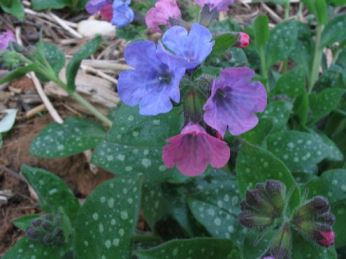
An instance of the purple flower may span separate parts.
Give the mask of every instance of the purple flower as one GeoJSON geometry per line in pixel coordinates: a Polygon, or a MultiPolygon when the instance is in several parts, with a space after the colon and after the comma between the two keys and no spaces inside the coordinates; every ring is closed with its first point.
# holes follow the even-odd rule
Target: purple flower
{"type": "Polygon", "coordinates": [[[2,33],[0,33],[0,50],[5,49],[8,47],[11,42],[15,42],[15,37],[12,31],[8,30],[2,33]]]}
{"type": "Polygon", "coordinates": [[[162,39],[162,43],[167,50],[171,53],[171,56],[178,60],[184,68],[190,69],[195,68],[205,60],[211,52],[215,41],[212,40],[212,35],[208,29],[200,24],[194,23],[189,33],[184,27],[178,26],[174,26],[167,30],[162,39]]]}
{"type": "Polygon", "coordinates": [[[112,3],[112,0],[91,0],[87,3],[86,8],[87,12],[91,14],[94,14],[98,12],[105,6],[110,3],[112,3]]]}
{"type": "Polygon", "coordinates": [[[234,0],[195,0],[197,4],[201,6],[201,7],[208,6],[210,10],[212,10],[216,8],[219,11],[227,11],[229,5],[233,4],[234,2],[234,0]]]}
{"type": "Polygon", "coordinates": [[[155,7],[151,8],[147,13],[145,17],[145,21],[149,29],[154,32],[161,32],[161,30],[159,26],[169,25],[170,21],[170,19],[177,19],[181,17],[181,12],[178,5],[177,4],[176,0],[158,0],[155,5],[155,7]]]}
{"type": "Polygon", "coordinates": [[[211,95],[204,106],[204,121],[210,126],[218,131],[223,136],[227,128],[232,135],[239,135],[255,127],[259,121],[255,112],[264,112],[267,102],[267,94],[263,85],[259,81],[253,82],[251,81],[255,73],[250,69],[246,67],[240,67],[238,68],[227,68],[222,71],[220,77],[214,81],[212,86],[211,95]]]}
{"type": "Polygon", "coordinates": [[[181,79],[185,73],[185,69],[183,68],[163,50],[153,42],[149,41],[139,41],[130,44],[125,50],[125,58],[128,64],[135,69],[129,70],[121,73],[119,79],[118,86],[118,90],[120,97],[124,103],[130,106],[139,105],[141,115],[155,115],[168,112],[173,108],[172,101],[176,103],[180,102],[180,93],[179,84],[181,79]]]}
{"type": "Polygon", "coordinates": [[[130,23],[134,20],[134,13],[132,9],[130,7],[131,0],[123,0],[125,1],[119,0],[115,0],[113,3],[113,13],[112,24],[113,24],[118,27],[123,27],[130,23]]]}
{"type": "Polygon", "coordinates": [[[184,127],[180,134],[168,139],[169,144],[166,145],[163,149],[163,160],[165,165],[169,168],[176,166],[181,173],[187,176],[197,176],[202,174],[207,168],[208,164],[210,164],[215,168],[221,168],[225,166],[229,160],[230,156],[230,150],[227,143],[210,135],[198,124],[194,124],[190,123],[184,127]]]}

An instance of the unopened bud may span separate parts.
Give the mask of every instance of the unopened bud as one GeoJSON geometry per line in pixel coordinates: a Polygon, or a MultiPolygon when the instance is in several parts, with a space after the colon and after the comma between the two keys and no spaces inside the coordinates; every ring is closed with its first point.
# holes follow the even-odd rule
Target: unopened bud
{"type": "Polygon", "coordinates": [[[334,231],[330,230],[326,230],[328,231],[321,231],[317,233],[315,233],[315,239],[317,242],[319,244],[325,247],[328,247],[334,244],[335,240],[335,235],[334,231]]]}
{"type": "Polygon", "coordinates": [[[273,221],[274,220],[270,217],[265,216],[257,215],[250,211],[242,211],[239,215],[239,222],[244,226],[248,228],[262,228],[271,225],[273,221]]]}
{"type": "Polygon", "coordinates": [[[245,48],[249,46],[250,42],[250,37],[247,33],[243,32],[239,32],[238,40],[236,44],[236,47],[241,48],[245,48]]]}
{"type": "Polygon", "coordinates": [[[285,185],[280,182],[281,181],[272,180],[268,180],[265,185],[265,188],[267,192],[267,194],[270,198],[272,203],[275,207],[278,212],[282,211],[284,207],[285,203],[285,197],[286,189],[285,185]]]}

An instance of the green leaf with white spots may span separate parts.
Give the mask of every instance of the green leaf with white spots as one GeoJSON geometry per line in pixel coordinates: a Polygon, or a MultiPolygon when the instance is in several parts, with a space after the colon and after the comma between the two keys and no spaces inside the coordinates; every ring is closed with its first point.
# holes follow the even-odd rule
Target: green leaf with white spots
{"type": "Polygon", "coordinates": [[[315,244],[302,238],[301,236],[296,233],[293,237],[292,259],[300,259],[304,258],[319,259],[338,259],[337,254],[334,246],[327,248],[322,247],[315,244]]]}
{"type": "Polygon", "coordinates": [[[268,105],[265,111],[261,116],[261,119],[270,119],[272,122],[273,126],[273,130],[280,130],[284,128],[285,128],[291,114],[293,107],[292,103],[287,101],[273,101],[268,104],[268,105]]]}
{"type": "Polygon", "coordinates": [[[114,122],[107,139],[97,147],[92,160],[94,164],[99,166],[116,174],[143,173],[145,177],[151,181],[159,181],[169,178],[174,178],[173,174],[179,174],[174,170],[168,170],[164,165],[162,159],[162,149],[166,142],[166,139],[175,135],[179,134],[183,119],[180,108],[175,109],[170,113],[158,116],[141,116],[138,112],[138,108],[133,108],[122,105],[111,114],[111,118],[114,122]]]}
{"type": "Polygon", "coordinates": [[[258,16],[257,17],[254,22],[253,26],[254,34],[255,34],[254,41],[255,46],[258,52],[260,52],[264,47],[268,40],[270,32],[269,31],[269,20],[267,16],[262,16],[258,16]]]}
{"type": "Polygon", "coordinates": [[[43,158],[56,158],[65,157],[77,154],[89,149],[95,148],[105,137],[105,133],[101,126],[89,120],[72,117],[66,119],[63,124],[53,123],[50,124],[40,132],[31,145],[30,150],[31,154],[43,158]]]}
{"type": "Polygon", "coordinates": [[[337,160],[335,161],[342,159],[342,155],[338,148],[328,139],[324,139],[327,137],[322,137],[315,133],[310,133],[295,131],[285,131],[272,134],[267,138],[267,149],[270,151],[284,162],[289,169],[293,171],[299,171],[310,172],[312,168],[324,159],[337,160]]]}
{"type": "Polygon", "coordinates": [[[346,24],[346,15],[339,15],[341,16],[337,16],[330,21],[329,22],[324,29],[322,34],[321,41],[321,45],[322,47],[328,45],[330,45],[336,42],[342,42],[346,40],[346,30],[345,32],[346,24]]]}
{"type": "Polygon", "coordinates": [[[97,187],[95,191],[89,196],[79,211],[76,219],[75,226],[76,239],[75,247],[78,258],[88,259],[103,258],[101,259],[124,258],[130,258],[131,250],[131,239],[135,231],[139,214],[142,184],[142,176],[131,176],[127,177],[120,177],[115,179],[109,180],[97,187]]]}
{"type": "Polygon", "coordinates": [[[346,169],[335,169],[326,171],[319,177],[308,182],[305,187],[308,191],[309,198],[314,196],[321,195],[327,197],[331,203],[337,202],[339,201],[346,200],[346,169]]]}
{"type": "Polygon", "coordinates": [[[289,170],[281,160],[268,151],[256,146],[247,143],[243,143],[237,157],[236,166],[236,171],[238,184],[240,192],[244,194],[246,190],[253,187],[258,183],[271,179],[282,181],[286,186],[288,190],[295,190],[294,193],[293,200],[295,204],[299,203],[299,192],[297,184],[289,170]]]}
{"type": "Polygon", "coordinates": [[[270,133],[273,127],[273,123],[271,119],[260,118],[259,122],[255,128],[241,135],[241,138],[245,139],[248,142],[252,144],[259,145],[260,145],[264,142],[266,138],[270,133]]]}
{"type": "Polygon", "coordinates": [[[300,67],[296,67],[298,68],[293,69],[286,73],[281,76],[276,83],[275,87],[272,92],[272,94],[282,94],[286,95],[291,98],[294,98],[304,93],[305,87],[305,77],[304,72],[300,67]]]}
{"type": "Polygon", "coordinates": [[[309,98],[311,99],[309,101],[312,114],[310,123],[313,124],[317,122],[321,119],[329,114],[329,113],[338,108],[339,105],[342,98],[346,91],[345,89],[337,88],[329,88],[325,89],[319,93],[311,94],[309,98]]]}
{"type": "Polygon", "coordinates": [[[15,245],[4,255],[3,259],[46,259],[46,258],[57,259],[64,258],[64,255],[69,251],[69,245],[59,246],[50,246],[44,245],[34,241],[29,240],[29,239],[25,237],[17,241],[15,245]]]}
{"type": "Polygon", "coordinates": [[[291,20],[279,24],[270,32],[270,36],[266,46],[266,57],[267,67],[269,68],[277,62],[282,60],[286,60],[294,49],[296,45],[298,34],[298,27],[299,25],[297,21],[291,20]]]}
{"type": "Polygon", "coordinates": [[[236,246],[233,245],[232,241],[223,239],[203,238],[194,238],[196,239],[180,240],[175,240],[164,243],[157,247],[146,250],[139,251],[135,252],[139,259],[154,259],[177,258],[195,259],[208,258],[228,258],[233,259],[240,258],[240,255],[236,246]]]}
{"type": "Polygon", "coordinates": [[[217,186],[214,188],[209,188],[212,186],[208,186],[202,191],[198,192],[190,197],[188,201],[189,207],[192,213],[199,223],[203,225],[212,236],[222,238],[234,238],[234,240],[239,240],[239,232],[243,229],[238,222],[238,215],[240,211],[239,202],[240,202],[239,193],[235,183],[235,178],[229,175],[225,178],[216,178],[214,181],[217,186]]]}
{"type": "Polygon", "coordinates": [[[53,174],[45,170],[24,165],[21,169],[22,174],[33,188],[37,194],[39,198],[39,202],[40,206],[43,211],[48,212],[56,213],[61,211],[61,209],[68,215],[71,220],[73,220],[76,214],[79,209],[79,203],[72,192],[60,178],[53,174]]]}
{"type": "Polygon", "coordinates": [[[52,68],[58,78],[59,73],[64,66],[65,64],[65,56],[63,52],[55,45],[47,42],[41,41],[37,44],[37,51],[39,51],[41,55],[45,58],[51,68],[52,68]]]}

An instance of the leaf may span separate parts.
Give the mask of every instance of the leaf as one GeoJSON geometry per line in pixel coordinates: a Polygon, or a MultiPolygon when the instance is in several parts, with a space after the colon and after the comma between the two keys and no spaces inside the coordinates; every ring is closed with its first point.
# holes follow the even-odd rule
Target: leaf
{"type": "Polygon", "coordinates": [[[291,171],[302,171],[309,172],[311,168],[324,159],[329,158],[329,159],[334,158],[333,160],[337,160],[342,159],[342,155],[338,149],[334,144],[331,145],[327,143],[317,133],[308,133],[296,131],[283,131],[285,132],[280,132],[270,135],[267,140],[268,150],[270,151],[284,162],[291,171]]]}
{"type": "Polygon", "coordinates": [[[261,116],[261,119],[270,119],[272,122],[273,126],[273,130],[280,130],[284,128],[285,128],[291,114],[293,106],[292,103],[285,101],[273,101],[268,104],[268,105],[265,111],[261,116]]]}
{"type": "Polygon", "coordinates": [[[37,214],[32,214],[30,215],[25,215],[15,219],[12,222],[16,227],[24,231],[26,231],[31,225],[32,221],[39,218],[41,216],[37,214]]]}
{"type": "Polygon", "coordinates": [[[76,244],[75,246],[78,258],[90,259],[101,258],[130,258],[131,250],[131,239],[136,227],[137,223],[140,205],[142,182],[142,176],[130,176],[109,180],[97,187],[95,191],[89,196],[81,208],[77,216],[75,229],[76,237],[76,244]]]}
{"type": "Polygon", "coordinates": [[[3,259],[17,259],[36,258],[38,259],[51,258],[53,259],[64,258],[65,253],[66,254],[68,250],[68,246],[47,246],[34,241],[29,240],[29,239],[25,237],[17,241],[15,245],[6,253],[3,259]]]}
{"type": "Polygon", "coordinates": [[[76,214],[79,208],[79,204],[77,200],[72,192],[59,177],[45,170],[25,165],[21,167],[21,172],[28,182],[33,188],[37,194],[39,198],[39,202],[40,206],[43,211],[48,212],[57,213],[62,209],[69,217],[72,220],[76,214]]]}
{"type": "Polygon", "coordinates": [[[207,238],[193,238],[195,239],[181,240],[174,240],[161,244],[160,246],[145,250],[135,252],[139,259],[154,259],[177,258],[188,258],[192,259],[211,258],[228,258],[227,256],[232,253],[232,258],[240,258],[238,250],[233,244],[230,240],[207,238]]]}
{"type": "Polygon", "coordinates": [[[230,48],[237,42],[237,38],[238,38],[235,34],[229,33],[225,33],[221,35],[220,35],[215,38],[215,43],[213,47],[213,52],[212,50],[211,56],[214,55],[220,55],[224,53],[225,53],[226,50],[230,48]]]}
{"type": "Polygon", "coordinates": [[[24,8],[21,0],[12,0],[4,3],[5,2],[0,2],[0,7],[6,12],[16,17],[23,22],[25,13],[24,12],[24,8]],[[6,4],[9,3],[11,4],[6,4]]]}
{"type": "Polygon", "coordinates": [[[312,242],[307,241],[297,234],[296,233],[293,237],[293,241],[292,256],[293,259],[311,258],[326,259],[337,259],[337,255],[335,249],[335,247],[325,248],[312,243],[312,242]]]}
{"type": "Polygon", "coordinates": [[[33,64],[23,67],[19,68],[11,72],[0,78],[0,84],[3,84],[19,78],[23,76],[32,71],[35,71],[37,67],[37,66],[33,64]]]}
{"type": "Polygon", "coordinates": [[[141,116],[138,112],[138,108],[132,108],[121,104],[112,114],[113,126],[110,131],[107,139],[100,144],[95,151],[92,160],[94,164],[99,166],[116,174],[134,174],[143,173],[147,180],[154,181],[160,181],[163,179],[174,177],[175,170],[169,170],[163,165],[162,156],[162,149],[166,142],[166,139],[175,135],[179,134],[183,119],[180,108],[175,109],[170,113],[158,116],[141,116]]]}
{"type": "Polygon", "coordinates": [[[261,50],[259,49],[263,49],[269,38],[269,33],[270,35],[269,28],[269,20],[267,16],[257,16],[257,17],[253,25],[254,32],[255,36],[254,41],[255,46],[258,52],[261,50]]]}
{"type": "Polygon", "coordinates": [[[236,187],[235,179],[229,175],[223,178],[217,178],[213,180],[215,185],[212,189],[210,185],[208,189],[203,188],[203,190],[191,196],[188,200],[189,207],[192,213],[199,223],[203,225],[211,235],[215,237],[239,240],[239,233],[243,230],[238,221],[238,215],[240,211],[239,201],[240,203],[239,191],[236,187]],[[216,188],[218,191],[214,192],[216,188]]]}
{"type": "Polygon", "coordinates": [[[312,94],[311,93],[309,103],[310,101],[310,107],[312,111],[312,115],[311,119],[310,124],[314,124],[334,110],[338,108],[339,105],[342,98],[346,91],[345,89],[335,88],[327,88],[316,94],[312,94]]]}
{"type": "Polygon", "coordinates": [[[319,24],[326,24],[328,19],[328,12],[327,5],[325,0],[302,0],[302,1],[304,4],[309,10],[309,11],[315,15],[317,19],[319,24]]]}
{"type": "Polygon", "coordinates": [[[344,29],[346,26],[346,15],[339,15],[341,16],[337,16],[331,20],[329,22],[324,29],[322,33],[321,40],[321,47],[327,46],[332,44],[336,42],[342,42],[346,40],[346,32],[344,29]]]}
{"type": "Polygon", "coordinates": [[[93,54],[97,51],[102,41],[100,36],[98,36],[84,45],[80,48],[80,49],[73,57],[68,64],[66,70],[67,86],[67,90],[71,92],[74,92],[76,87],[75,83],[75,79],[81,64],[82,60],[87,58],[93,54]]]}
{"type": "Polygon", "coordinates": [[[346,217],[346,209],[345,211],[346,205],[346,200],[341,200],[343,201],[339,201],[332,204],[332,209],[331,209],[336,218],[336,220],[333,226],[333,230],[334,230],[336,234],[336,238],[335,243],[336,248],[340,248],[345,246],[346,244],[346,227],[345,223],[346,217]]]}
{"type": "Polygon", "coordinates": [[[44,0],[31,0],[32,7],[34,10],[38,10],[38,11],[42,10],[51,9],[61,9],[65,7],[66,5],[66,0],[48,0],[50,1],[44,0]]]}
{"type": "Polygon", "coordinates": [[[55,45],[47,42],[40,41],[37,45],[38,50],[41,51],[43,55],[48,62],[51,67],[55,72],[58,77],[59,73],[64,66],[65,64],[65,56],[63,52],[55,45]]]}
{"type": "Polygon", "coordinates": [[[264,230],[263,232],[259,233],[252,230],[248,232],[247,233],[244,241],[242,246],[244,258],[245,259],[262,258],[270,244],[270,243],[275,233],[276,232],[269,229],[270,230],[264,230]]]}
{"type": "MultiPolygon", "coordinates": [[[[17,109],[6,109],[8,110],[4,110],[5,115],[3,116],[5,117],[0,116],[1,120],[0,121],[0,133],[4,133],[7,132],[11,130],[15,122],[17,111],[17,109]]],[[[2,112],[0,112],[0,115],[2,115],[2,112]]]]}
{"type": "Polygon", "coordinates": [[[296,46],[298,35],[298,27],[299,25],[297,21],[291,20],[292,21],[287,21],[279,24],[270,32],[270,36],[266,46],[266,59],[267,67],[269,68],[278,61],[287,59],[293,50],[296,46]]]}
{"type": "Polygon", "coordinates": [[[298,68],[293,69],[286,73],[281,76],[276,83],[276,85],[272,92],[275,94],[284,94],[291,98],[294,98],[304,93],[305,87],[305,77],[304,72],[301,68],[297,67],[298,68]]]}
{"type": "Polygon", "coordinates": [[[259,122],[255,128],[241,135],[241,138],[245,139],[248,142],[255,145],[261,145],[265,140],[271,131],[273,127],[273,124],[272,119],[265,118],[261,118],[259,121],[259,122]]]}
{"type": "Polygon", "coordinates": [[[341,201],[346,199],[346,169],[335,169],[329,170],[324,172],[321,176],[307,183],[305,187],[308,191],[309,197],[312,197],[317,195],[321,195],[327,197],[330,202],[333,203],[341,201]]]}
{"type": "Polygon", "coordinates": [[[237,157],[236,166],[236,171],[238,184],[241,194],[244,194],[246,190],[253,187],[258,183],[271,179],[282,181],[286,186],[288,190],[295,190],[294,198],[296,203],[300,202],[299,201],[299,192],[298,187],[292,175],[288,169],[283,162],[276,157],[271,153],[261,148],[247,143],[243,143],[237,157]]]}
{"type": "Polygon", "coordinates": [[[89,120],[72,117],[65,119],[64,124],[52,123],[50,124],[40,132],[31,145],[30,151],[33,155],[44,158],[52,158],[65,157],[83,152],[84,151],[96,147],[105,137],[105,133],[101,126],[89,120]]]}
{"type": "Polygon", "coordinates": [[[294,111],[295,113],[298,117],[300,122],[303,126],[307,123],[309,110],[309,94],[306,92],[305,92],[301,95],[299,95],[295,101],[294,106],[294,111]]]}

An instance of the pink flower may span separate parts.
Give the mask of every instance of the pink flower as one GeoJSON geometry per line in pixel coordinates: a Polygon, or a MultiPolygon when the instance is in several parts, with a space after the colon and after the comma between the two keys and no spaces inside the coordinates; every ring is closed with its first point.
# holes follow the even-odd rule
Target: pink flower
{"type": "Polygon", "coordinates": [[[247,33],[241,32],[239,33],[239,37],[236,47],[241,48],[245,48],[249,46],[250,42],[250,37],[247,33]]]}
{"type": "Polygon", "coordinates": [[[334,231],[330,230],[326,231],[323,231],[319,232],[319,234],[318,243],[323,246],[328,247],[334,244],[335,240],[335,235],[334,231]]]}
{"type": "Polygon", "coordinates": [[[168,168],[172,168],[176,165],[179,171],[186,176],[197,176],[202,174],[207,168],[208,164],[211,164],[215,168],[221,168],[226,165],[230,157],[230,150],[227,143],[208,134],[203,127],[198,124],[190,123],[184,127],[180,134],[169,139],[168,140],[169,143],[163,149],[163,159],[164,163],[168,168]]]}
{"type": "Polygon", "coordinates": [[[220,77],[214,80],[210,96],[203,108],[205,112],[204,115],[204,121],[211,127],[218,131],[223,137],[227,129],[232,135],[240,135],[253,128],[257,125],[258,121],[256,113],[264,111],[267,103],[267,94],[263,85],[257,81],[253,82],[252,79],[255,75],[254,71],[246,67],[239,67],[237,68],[227,68],[222,71],[220,77]]]}
{"type": "Polygon", "coordinates": [[[4,49],[8,49],[7,48],[11,42],[15,42],[15,37],[12,31],[8,30],[2,33],[0,33],[0,50],[4,49]]]}
{"type": "Polygon", "coordinates": [[[195,0],[197,4],[201,6],[202,7],[206,6],[205,5],[209,6],[209,9],[212,10],[216,8],[219,11],[226,11],[228,10],[228,6],[234,3],[234,0],[195,0]]]}
{"type": "Polygon", "coordinates": [[[176,0],[158,0],[155,5],[155,7],[151,8],[147,13],[145,19],[145,21],[149,29],[154,32],[161,32],[161,30],[159,26],[163,26],[171,24],[170,23],[170,19],[177,19],[181,17],[181,12],[177,4],[176,0]]]}
{"type": "Polygon", "coordinates": [[[107,4],[100,9],[100,13],[102,18],[103,19],[107,21],[112,21],[113,13],[112,3],[109,3],[107,4]]]}

